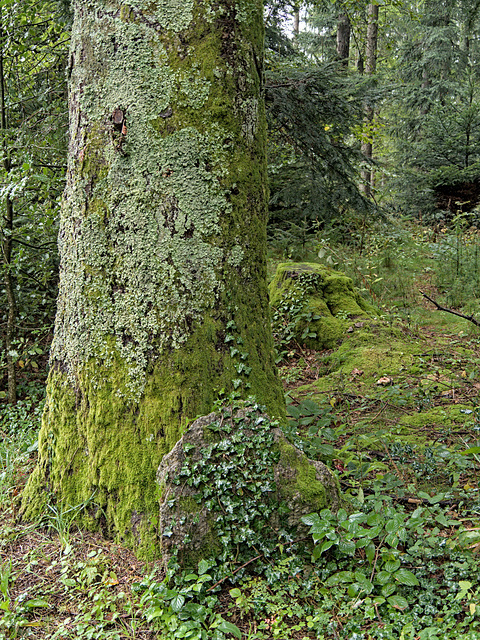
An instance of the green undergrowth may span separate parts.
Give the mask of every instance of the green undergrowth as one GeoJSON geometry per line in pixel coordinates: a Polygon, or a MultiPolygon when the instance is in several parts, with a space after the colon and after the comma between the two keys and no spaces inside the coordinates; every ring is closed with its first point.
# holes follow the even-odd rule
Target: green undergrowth
{"type": "Polygon", "coordinates": [[[381,220],[365,235],[346,245],[339,244],[323,235],[316,243],[317,258],[321,264],[337,269],[350,276],[360,292],[390,319],[399,318],[411,328],[427,326],[454,331],[463,331],[476,335],[477,331],[472,325],[458,324],[458,319],[443,313],[431,313],[433,306],[426,307],[422,303],[421,291],[427,293],[444,306],[462,311],[467,314],[480,314],[480,235],[475,228],[468,229],[467,221],[458,220],[453,228],[431,228],[402,220],[381,220]]]}
{"type": "MultiPolygon", "coordinates": [[[[476,312],[475,289],[466,287],[462,298],[462,283],[474,282],[475,241],[410,226],[372,235],[365,240],[362,253],[318,242],[319,262],[347,274],[379,313],[358,318],[336,311],[340,332],[325,350],[313,350],[305,343],[315,319],[294,300],[294,317],[278,314],[277,353],[287,393],[288,420],[283,426],[286,437],[312,459],[321,460],[336,472],[346,502],[337,513],[327,508],[303,517],[305,533],[298,537],[285,530],[265,541],[261,527],[246,526],[252,516],[219,495],[218,509],[233,534],[239,536],[248,529],[248,559],[241,559],[231,545],[227,562],[202,559],[186,573],[173,558],[165,576],[159,563],[141,565],[125,550],[77,531],[74,517],[86,504],[48,505],[41,520],[28,526],[15,521],[16,498],[34,461],[39,402],[2,410],[1,478],[0,593],[0,638],[122,639],[265,640],[473,640],[480,637],[480,579],[477,566],[480,549],[480,341],[476,328],[466,320],[436,310],[421,298],[420,288],[444,305],[455,304],[464,313],[476,312]],[[301,319],[302,333],[293,335],[292,325],[301,319]]],[[[238,470],[238,488],[249,492],[247,464],[238,470]]],[[[231,494],[236,470],[233,466],[228,490],[231,494]]]]}
{"type": "MultiPolygon", "coordinates": [[[[283,530],[267,555],[261,529],[249,537],[249,561],[236,559],[232,550],[226,573],[219,571],[215,560],[200,560],[197,567],[184,572],[173,558],[165,576],[158,564],[132,567],[132,555],[119,564],[119,550],[98,539],[88,539],[76,530],[73,516],[83,505],[70,506],[61,512],[52,507],[38,524],[26,528],[3,515],[0,572],[0,631],[5,638],[104,639],[150,638],[216,640],[232,638],[256,640],[353,638],[357,640],[390,639],[474,639],[480,632],[480,584],[476,552],[480,547],[480,502],[476,477],[480,469],[480,408],[458,409],[464,420],[462,436],[447,428],[440,438],[408,443],[382,428],[373,433],[355,432],[339,404],[307,398],[288,404],[289,421],[285,428],[286,436],[313,458],[321,459],[336,469],[345,497],[344,507],[335,513],[328,509],[302,517],[307,534],[296,539],[283,530]]],[[[236,536],[248,514],[232,509],[223,514],[229,520],[228,535],[236,536]]],[[[242,491],[251,491],[243,468],[241,485],[242,491]]],[[[228,508],[219,485],[216,491],[224,507],[228,508]]]]}

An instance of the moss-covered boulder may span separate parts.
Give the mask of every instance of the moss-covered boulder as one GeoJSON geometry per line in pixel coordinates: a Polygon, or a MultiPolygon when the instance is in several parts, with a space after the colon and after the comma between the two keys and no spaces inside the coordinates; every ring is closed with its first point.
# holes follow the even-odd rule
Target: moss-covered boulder
{"type": "Polygon", "coordinates": [[[274,331],[277,335],[277,341],[291,335],[300,343],[314,349],[333,348],[352,324],[352,319],[367,318],[375,313],[375,309],[363,299],[350,278],[341,273],[315,263],[300,263],[288,262],[279,264],[274,277],[269,287],[270,301],[273,312],[274,331]]]}
{"type": "Polygon", "coordinates": [[[329,507],[335,510],[339,503],[339,487],[337,479],[329,469],[320,462],[312,461],[285,439],[282,432],[256,404],[224,410],[197,419],[161,463],[157,476],[161,494],[160,507],[160,524],[163,560],[166,565],[174,553],[183,566],[195,567],[199,559],[214,557],[225,563],[234,558],[239,565],[257,555],[260,547],[267,556],[269,548],[274,549],[280,531],[303,535],[308,531],[301,523],[301,516],[329,507]]]}

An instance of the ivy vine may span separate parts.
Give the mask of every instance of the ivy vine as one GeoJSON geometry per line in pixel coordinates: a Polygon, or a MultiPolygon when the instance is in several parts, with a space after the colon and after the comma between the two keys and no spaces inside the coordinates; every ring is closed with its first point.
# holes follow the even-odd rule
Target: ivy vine
{"type": "Polygon", "coordinates": [[[264,559],[271,556],[283,532],[278,532],[278,516],[288,512],[288,508],[279,504],[276,498],[276,484],[274,478],[274,466],[279,461],[280,451],[275,445],[273,429],[279,426],[267,416],[265,407],[258,404],[252,399],[245,401],[231,399],[230,405],[217,408],[218,417],[208,428],[208,437],[212,441],[193,457],[194,445],[184,445],[185,461],[178,475],[173,481],[177,485],[187,485],[197,491],[192,498],[213,516],[214,530],[222,550],[217,556],[219,575],[226,575],[238,570],[239,565],[245,566],[257,559],[264,559]]]}

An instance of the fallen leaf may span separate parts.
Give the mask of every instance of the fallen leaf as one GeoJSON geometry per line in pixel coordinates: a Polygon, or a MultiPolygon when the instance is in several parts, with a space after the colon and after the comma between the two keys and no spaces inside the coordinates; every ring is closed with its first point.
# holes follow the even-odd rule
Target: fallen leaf
{"type": "Polygon", "coordinates": [[[349,379],[350,382],[354,381],[356,377],[363,375],[364,371],[357,368],[354,368],[351,373],[351,377],[349,379]]]}
{"type": "Polygon", "coordinates": [[[382,386],[386,386],[387,385],[392,384],[393,380],[391,377],[385,376],[383,376],[376,381],[376,385],[382,386]]]}

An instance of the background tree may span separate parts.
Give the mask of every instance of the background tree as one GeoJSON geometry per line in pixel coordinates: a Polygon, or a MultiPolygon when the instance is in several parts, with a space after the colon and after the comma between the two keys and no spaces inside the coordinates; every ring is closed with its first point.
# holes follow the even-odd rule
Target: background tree
{"type": "MultiPolygon", "coordinates": [[[[369,3],[367,10],[366,54],[365,57],[365,66],[364,71],[367,76],[372,76],[376,73],[377,61],[378,33],[379,7],[377,3],[369,3]]],[[[362,152],[367,163],[371,163],[373,156],[373,144],[372,131],[375,112],[374,104],[367,102],[365,109],[365,116],[367,132],[367,136],[362,143],[362,152]]],[[[371,195],[372,189],[372,172],[368,165],[362,169],[362,177],[363,181],[362,188],[367,197],[371,195]]]]}
{"type": "Polygon", "coordinates": [[[1,146],[0,196],[1,200],[0,235],[1,250],[0,269],[4,286],[0,291],[1,351],[0,382],[7,371],[7,392],[0,390],[0,399],[4,394],[12,404],[17,398],[16,369],[33,372],[38,368],[37,357],[48,345],[56,293],[57,254],[56,245],[58,203],[64,183],[64,160],[66,136],[66,122],[64,66],[68,39],[65,23],[53,2],[11,2],[7,0],[0,9],[0,124],[1,146]]]}
{"type": "Polygon", "coordinates": [[[237,5],[225,0],[214,9],[192,1],[167,9],[141,1],[132,5],[76,2],[68,71],[70,123],[69,167],[60,226],[60,288],[46,405],[39,443],[40,461],[24,493],[24,515],[38,514],[48,496],[62,505],[76,505],[94,499],[84,518],[146,553],[154,553],[158,505],[155,476],[160,460],[178,440],[188,420],[209,412],[221,391],[255,395],[275,416],[284,412],[283,393],[274,371],[266,282],[266,190],[265,125],[262,90],[263,76],[263,24],[261,3],[245,0],[237,5]]]}
{"type": "Polygon", "coordinates": [[[336,64],[314,66],[308,65],[295,69],[286,67],[267,73],[267,114],[269,125],[269,171],[271,191],[270,214],[270,233],[273,244],[291,257],[298,257],[311,234],[326,229],[348,238],[354,225],[374,210],[359,191],[359,167],[361,158],[358,141],[352,133],[354,126],[361,127],[363,115],[361,95],[354,83],[338,74],[336,64]]]}
{"type": "Polygon", "coordinates": [[[401,81],[393,93],[392,110],[388,110],[387,127],[393,144],[392,153],[387,161],[392,169],[392,175],[387,186],[396,193],[396,197],[403,210],[431,221],[449,219],[458,212],[472,210],[480,200],[478,95],[479,91],[478,63],[480,54],[476,36],[479,25],[479,4],[451,0],[443,3],[426,2],[420,5],[414,5],[391,26],[397,30],[399,47],[391,58],[391,70],[401,81]]]}
{"type": "MultiPolygon", "coordinates": [[[[339,12],[347,13],[344,5],[321,4],[308,9],[306,27],[292,43],[287,40],[287,45],[271,47],[267,51],[267,118],[269,130],[269,175],[271,192],[269,229],[272,246],[287,256],[297,258],[305,253],[306,246],[316,233],[328,231],[351,238],[357,226],[362,227],[367,216],[373,213],[373,207],[359,191],[361,159],[359,138],[355,132],[362,130],[364,90],[356,75],[346,74],[345,59],[339,63],[336,45],[339,12]]],[[[273,13],[268,30],[278,35],[266,42],[281,42],[281,23],[273,13]]]]}

